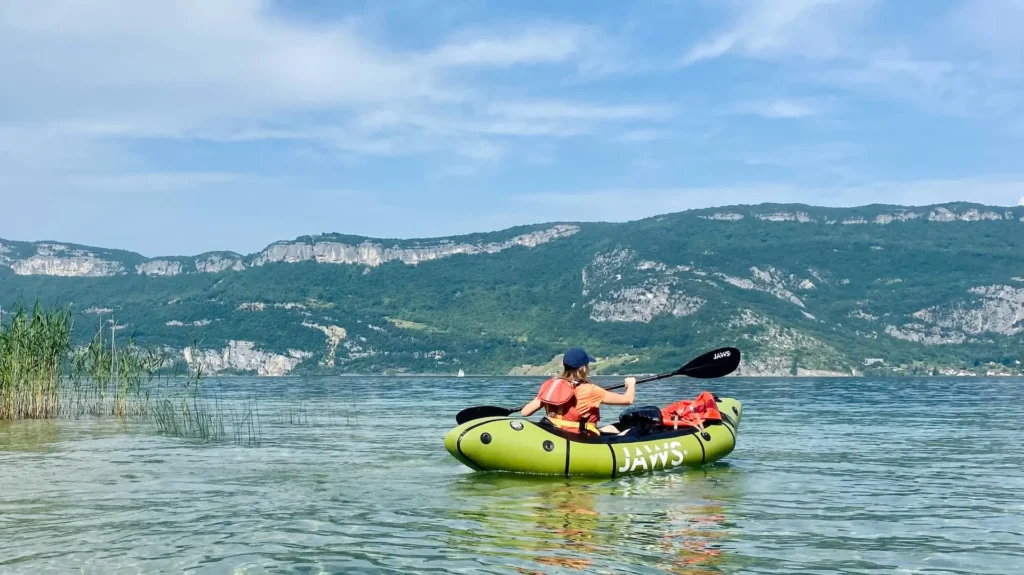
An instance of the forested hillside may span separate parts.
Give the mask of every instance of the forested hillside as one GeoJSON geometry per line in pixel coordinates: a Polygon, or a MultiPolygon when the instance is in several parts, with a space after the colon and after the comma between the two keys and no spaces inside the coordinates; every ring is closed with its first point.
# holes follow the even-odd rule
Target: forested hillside
{"type": "Polygon", "coordinates": [[[8,310],[15,302],[74,305],[77,341],[84,343],[103,322],[116,321],[119,338],[133,332],[141,343],[163,347],[212,372],[296,373],[331,372],[529,373],[570,345],[582,344],[601,359],[596,367],[609,374],[667,370],[712,347],[734,344],[746,353],[740,373],[772,375],[1018,371],[1024,325],[1024,208],[955,204],[921,207],[873,206],[845,209],[763,204],[681,212],[623,224],[562,222],[459,237],[419,240],[386,240],[331,234],[277,242],[258,253],[246,255],[223,252],[149,259],[129,252],[59,243],[0,241],[0,303],[8,310]]]}

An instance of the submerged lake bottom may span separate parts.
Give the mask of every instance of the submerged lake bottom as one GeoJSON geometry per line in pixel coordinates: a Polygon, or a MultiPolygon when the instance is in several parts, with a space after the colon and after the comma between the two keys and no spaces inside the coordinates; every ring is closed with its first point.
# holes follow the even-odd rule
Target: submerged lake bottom
{"type": "MultiPolygon", "coordinates": [[[[1012,378],[902,379],[673,379],[637,386],[637,405],[663,405],[707,390],[744,402],[735,451],[715,465],[606,480],[474,473],[445,452],[442,439],[460,409],[474,405],[522,405],[536,393],[540,378],[325,377],[321,378],[223,378],[205,382],[224,404],[256,405],[257,432],[209,443],[158,435],[152,425],[71,419],[0,423],[0,573],[629,573],[910,573],[1007,574],[1024,572],[1024,428],[1015,412],[1024,399],[1024,380],[1012,378]]],[[[614,421],[622,408],[605,408],[601,421],[614,421]]],[[[618,383],[621,378],[598,378],[600,384],[618,383]]]]}

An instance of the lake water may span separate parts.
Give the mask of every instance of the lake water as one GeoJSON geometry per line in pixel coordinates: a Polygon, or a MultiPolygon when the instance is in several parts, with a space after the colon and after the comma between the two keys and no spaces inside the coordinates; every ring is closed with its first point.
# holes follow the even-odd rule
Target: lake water
{"type": "MultiPolygon", "coordinates": [[[[609,480],[530,479],[505,475],[479,475],[460,465],[443,449],[442,438],[460,408],[480,404],[519,406],[533,395],[540,380],[520,378],[366,378],[272,379],[240,378],[218,381],[230,403],[233,392],[259,390],[260,445],[208,444],[158,436],[147,428],[86,421],[28,422],[0,425],[0,573],[688,573],[942,573],[1007,574],[1024,572],[1024,381],[1016,379],[824,380],[726,379],[708,382],[678,378],[638,386],[638,404],[664,403],[697,395],[703,383],[714,392],[743,400],[744,414],[735,451],[723,461],[707,468],[609,480]]],[[[621,408],[604,409],[604,421],[614,419],[621,408]]]]}

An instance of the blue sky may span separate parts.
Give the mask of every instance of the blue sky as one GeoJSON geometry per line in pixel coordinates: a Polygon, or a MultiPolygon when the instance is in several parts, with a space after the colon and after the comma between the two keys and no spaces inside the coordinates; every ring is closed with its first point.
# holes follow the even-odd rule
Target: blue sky
{"type": "Polygon", "coordinates": [[[89,3],[40,0],[7,2],[0,9],[0,188],[4,217],[0,237],[21,240],[55,240],[129,249],[153,256],[225,249],[252,253],[273,240],[331,231],[381,237],[439,236],[556,220],[622,221],[691,208],[741,203],[792,202],[839,206],[879,203],[924,204],[960,200],[1014,206],[1024,193],[1024,39],[1024,1],[863,0],[504,2],[440,0],[329,2],[95,0],[89,3]]]}

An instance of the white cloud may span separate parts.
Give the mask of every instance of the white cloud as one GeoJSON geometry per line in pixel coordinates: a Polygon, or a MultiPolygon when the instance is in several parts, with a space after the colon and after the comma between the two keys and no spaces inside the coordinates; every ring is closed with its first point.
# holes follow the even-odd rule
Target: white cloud
{"type": "Polygon", "coordinates": [[[744,103],[735,106],[735,112],[742,114],[749,114],[756,115],[771,119],[798,119],[818,115],[819,111],[816,106],[808,102],[788,99],[778,99],[744,103]]]}
{"type": "Polygon", "coordinates": [[[855,65],[839,66],[821,73],[816,79],[829,85],[853,90],[862,98],[907,103],[926,113],[990,118],[1005,127],[1007,120],[1021,112],[1020,99],[1023,87],[1019,80],[998,77],[992,68],[976,62],[957,62],[912,56],[903,51],[879,50],[855,65]]]}
{"type": "Polygon", "coordinates": [[[788,55],[814,59],[836,57],[846,52],[851,38],[858,30],[866,14],[873,8],[874,0],[859,0],[851,3],[838,0],[750,0],[731,4],[735,13],[731,26],[708,39],[696,44],[681,58],[680,63],[685,66],[735,53],[750,57],[765,57],[788,55]]]}
{"type": "Polygon", "coordinates": [[[584,44],[594,41],[594,34],[589,30],[576,26],[547,24],[529,27],[523,30],[513,30],[501,37],[495,37],[495,30],[487,30],[461,34],[444,45],[432,51],[426,60],[429,64],[442,67],[453,66],[493,66],[504,67],[521,64],[561,63],[582,55],[587,49],[584,44]]]}
{"type": "Polygon", "coordinates": [[[411,99],[452,97],[438,86],[437,79],[420,70],[399,54],[383,52],[360,38],[352,21],[324,26],[299,25],[274,16],[265,2],[234,0],[213,3],[194,1],[163,3],[104,0],[87,4],[56,1],[7,5],[0,29],[0,53],[18,56],[0,59],[4,75],[21,79],[6,91],[11,110],[34,117],[103,121],[118,119],[132,123],[144,118],[161,117],[176,121],[180,127],[192,128],[210,121],[237,118],[276,110],[373,103],[411,99]]]}
{"type": "Polygon", "coordinates": [[[649,111],[641,106],[572,102],[504,102],[491,107],[485,104],[496,94],[483,95],[461,71],[466,68],[585,62],[590,52],[603,50],[593,30],[579,25],[543,23],[459,33],[434,47],[415,51],[388,49],[363,38],[357,18],[322,25],[287,19],[269,2],[256,0],[184,1],[165,3],[105,0],[83,4],[67,0],[54,0],[6,5],[0,25],[0,76],[18,80],[5,83],[0,120],[56,126],[62,132],[98,139],[172,138],[235,142],[269,139],[318,141],[357,153],[386,155],[461,148],[462,133],[559,136],[588,132],[592,122],[647,117],[649,111]]]}
{"type": "MultiPolygon", "coordinates": [[[[884,118],[858,105],[871,98],[903,102],[925,111],[976,116],[940,127],[943,138],[960,135],[977,142],[990,125],[1023,131],[1020,0],[968,4],[949,15],[947,34],[935,34],[936,10],[930,10],[907,32],[865,26],[874,14],[875,0],[728,0],[727,21],[707,35],[686,39],[675,67],[651,52],[680,39],[674,23],[659,10],[630,8],[639,19],[609,20],[605,11],[583,24],[530,20],[496,26],[427,22],[407,37],[369,25],[366,17],[319,21],[293,14],[272,0],[182,0],[173,2],[40,0],[4,3],[0,20],[0,187],[28,195],[44,189],[67,195],[104,189],[127,192],[145,189],[250,192],[247,176],[235,173],[239,153],[263,142],[325,178],[359,163],[359,178],[372,178],[374,170],[408,171],[406,179],[446,177],[507,176],[514,161],[529,177],[494,189],[544,185],[543,177],[569,181],[631,181],[632,169],[664,189],[594,191],[593,215],[613,217],[740,201],[869,202],[945,198],[1009,203],[1021,195],[1016,180],[989,178],[853,186],[887,169],[867,138],[885,137],[884,118]],[[701,181],[728,181],[751,173],[842,185],[811,187],[794,184],[672,188],[695,165],[706,165],[701,181]],[[179,150],[216,152],[187,165],[174,165],[154,147],[179,150]],[[778,119],[817,118],[813,121],[769,127],[730,116],[738,113],[778,119]],[[605,165],[594,171],[573,152],[582,139],[605,165]],[[725,56],[753,59],[742,67],[726,67],[725,56]],[[399,157],[423,154],[431,161],[402,163],[399,157]],[[673,146],[640,144],[669,139],[673,146]]],[[[919,148],[908,143],[906,169],[926,178],[927,141],[919,148]]],[[[942,166],[946,173],[969,173],[993,165],[966,157],[942,166]]],[[[576,196],[556,195],[529,199],[530,214],[548,213],[536,201],[569,202],[576,196]]],[[[461,188],[446,181],[434,189],[453,193],[461,188]]],[[[261,180],[265,194],[302,186],[276,188],[261,180]]],[[[416,25],[406,13],[401,25],[416,25]]]]}
{"type": "MultiPolygon", "coordinates": [[[[668,116],[665,106],[582,99],[560,99],[545,85],[534,98],[529,88],[493,86],[482,73],[518,66],[555,66],[577,76],[615,68],[613,47],[594,27],[536,21],[494,28],[476,27],[411,48],[393,48],[371,39],[360,18],[315,22],[289,17],[271,0],[184,0],[172,2],[42,0],[5,5],[0,23],[0,74],[4,104],[0,109],[0,182],[14,189],[92,193],[105,185],[114,190],[214,189],[239,176],[228,170],[186,168],[179,176],[138,145],[147,140],[234,145],[274,140],[325,159],[342,154],[391,158],[426,153],[441,155],[448,175],[468,176],[517,152],[535,160],[531,150],[517,150],[511,139],[530,138],[533,151],[546,140],[588,135],[668,116]]],[[[553,162],[554,148],[544,147],[545,162],[553,162]]]]}
{"type": "MultiPolygon", "coordinates": [[[[1024,116],[1024,72],[1024,37],[1018,32],[1024,12],[1024,0],[1008,0],[1004,2],[963,2],[943,19],[941,11],[922,12],[917,24],[921,31],[884,35],[868,25],[878,3],[874,0],[857,1],[825,0],[739,0],[728,4],[732,9],[728,23],[718,32],[692,46],[679,62],[683,67],[730,55],[773,62],[784,81],[811,88],[847,89],[846,101],[879,100],[909,104],[927,113],[996,118],[1003,130],[1015,130],[1008,118],[1024,116]]],[[[749,110],[767,117],[804,117],[814,110],[780,103],[761,111],[749,110]]]]}

